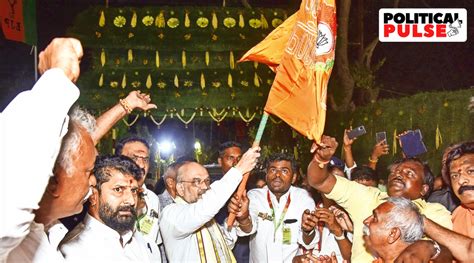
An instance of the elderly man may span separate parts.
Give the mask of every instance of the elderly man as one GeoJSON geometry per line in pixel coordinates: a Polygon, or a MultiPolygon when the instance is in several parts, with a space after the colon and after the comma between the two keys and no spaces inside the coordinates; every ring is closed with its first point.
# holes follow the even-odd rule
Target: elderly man
{"type": "Polygon", "coordinates": [[[218,211],[226,202],[235,190],[242,179],[242,175],[255,167],[259,153],[259,146],[247,151],[236,165],[227,172],[225,176],[211,185],[208,172],[203,166],[195,162],[187,162],[178,169],[177,180],[177,196],[174,203],[167,206],[163,211],[160,223],[160,228],[169,262],[235,262],[235,259],[218,225],[213,218],[218,211]]]}
{"type": "MultiPolygon", "coordinates": [[[[391,165],[388,180],[388,193],[382,192],[378,189],[373,187],[368,187],[348,180],[342,177],[331,175],[327,170],[327,164],[337,148],[337,143],[334,138],[323,136],[320,145],[313,144],[312,151],[314,154],[313,158],[308,167],[308,182],[313,187],[335,201],[348,212],[354,224],[354,231],[352,251],[352,262],[369,262],[373,260],[373,256],[365,250],[362,238],[362,232],[363,220],[368,217],[373,209],[383,202],[387,195],[393,197],[404,197],[412,200],[419,208],[421,213],[434,220],[444,226],[452,229],[451,217],[449,212],[442,205],[434,203],[427,203],[422,199],[428,194],[433,181],[433,176],[430,171],[428,166],[424,165],[420,160],[412,158],[408,159],[404,159],[391,165]]],[[[416,256],[428,261],[432,256],[437,256],[436,249],[432,244],[422,243],[416,243],[407,248],[416,250],[416,256]]],[[[447,261],[442,257],[438,257],[438,260],[447,261]]],[[[405,255],[410,251],[402,253],[405,255]]]]}
{"type": "Polygon", "coordinates": [[[141,170],[129,157],[120,156],[111,156],[99,157],[95,163],[94,174],[97,182],[95,194],[90,199],[90,209],[83,222],[68,234],[62,243],[60,249],[67,261],[76,262],[160,262],[160,253],[155,243],[145,240],[140,232],[134,230],[137,217],[138,181],[142,179],[143,175],[141,170]]]}
{"type": "Polygon", "coordinates": [[[79,61],[82,56],[82,48],[80,42],[75,39],[54,39],[40,55],[39,68],[43,74],[31,91],[23,92],[14,99],[1,114],[0,142],[2,178],[0,185],[2,215],[0,219],[0,262],[61,262],[65,260],[56,247],[65,234],[65,229],[56,219],[80,212],[84,201],[91,192],[90,187],[96,183],[91,173],[96,155],[93,141],[90,134],[94,129],[94,119],[80,110],[76,110],[67,115],[68,111],[79,95],[79,90],[73,83],[79,77],[79,61]],[[31,132],[36,133],[32,137],[31,132]]]}
{"type": "Polygon", "coordinates": [[[229,211],[236,214],[237,224],[237,234],[240,236],[250,236],[250,262],[291,262],[297,251],[300,244],[308,249],[313,248],[319,236],[313,231],[305,232],[301,226],[301,221],[302,215],[305,210],[315,210],[315,204],[308,192],[304,189],[292,186],[291,185],[293,178],[296,164],[293,158],[285,154],[279,153],[270,156],[266,163],[266,178],[267,186],[262,188],[252,190],[248,192],[248,200],[245,195],[241,198],[233,197],[228,205],[229,211]]]}
{"type": "Polygon", "coordinates": [[[365,245],[380,258],[374,262],[393,262],[404,249],[414,242],[421,239],[423,235],[423,219],[416,205],[408,199],[400,197],[391,197],[385,202],[381,204],[373,210],[372,215],[365,219],[363,228],[365,245]]]}
{"type": "Polygon", "coordinates": [[[443,163],[443,178],[445,182],[451,186],[453,191],[462,203],[454,211],[452,217],[454,231],[474,239],[474,141],[469,141],[449,148],[445,153],[445,159],[443,163]]]}

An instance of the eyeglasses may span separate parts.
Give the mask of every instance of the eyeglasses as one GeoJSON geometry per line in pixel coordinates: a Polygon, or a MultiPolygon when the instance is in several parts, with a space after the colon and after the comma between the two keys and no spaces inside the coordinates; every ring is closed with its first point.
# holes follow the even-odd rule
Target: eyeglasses
{"type": "Polygon", "coordinates": [[[242,156],[237,156],[225,155],[224,157],[227,161],[232,162],[236,162],[240,161],[240,160],[242,156]]]}
{"type": "Polygon", "coordinates": [[[131,155],[131,158],[134,162],[139,163],[137,162],[141,161],[145,163],[148,163],[150,159],[148,156],[144,157],[143,156],[133,155],[132,157],[131,155]]]}
{"type": "Polygon", "coordinates": [[[286,168],[279,168],[271,167],[268,169],[268,173],[272,175],[276,175],[277,173],[281,173],[280,174],[285,176],[290,174],[291,173],[290,169],[286,168]]]}
{"type": "Polygon", "coordinates": [[[211,182],[210,178],[205,178],[207,179],[202,180],[198,178],[193,178],[195,179],[187,181],[183,180],[179,181],[185,183],[190,183],[197,187],[199,187],[203,184],[205,184],[206,187],[209,187],[211,183],[211,182]]]}

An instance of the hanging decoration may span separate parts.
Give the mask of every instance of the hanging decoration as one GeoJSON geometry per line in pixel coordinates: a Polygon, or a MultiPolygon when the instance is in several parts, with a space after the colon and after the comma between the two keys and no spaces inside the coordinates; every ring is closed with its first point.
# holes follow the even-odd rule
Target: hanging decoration
{"type": "MultiPolygon", "coordinates": [[[[196,112],[194,112],[188,120],[184,120],[182,116],[178,113],[176,113],[177,118],[182,122],[185,124],[185,128],[188,128],[188,124],[193,120],[196,114],[196,112]]],[[[181,114],[184,115],[184,113],[181,114]]]]}
{"type": "Polygon", "coordinates": [[[186,62],[187,64],[186,59],[186,52],[187,51],[183,50],[181,55],[182,67],[184,70],[186,67],[186,62]]]}
{"type": "Polygon", "coordinates": [[[441,133],[439,128],[439,124],[437,124],[436,129],[435,141],[435,145],[436,149],[440,149],[439,148],[443,143],[443,141],[441,133]]]}
{"type": "Polygon", "coordinates": [[[185,13],[185,19],[184,26],[187,28],[191,27],[190,26],[189,12],[187,10],[185,13]]]}
{"type": "Polygon", "coordinates": [[[393,137],[392,150],[392,155],[394,156],[397,152],[397,129],[395,129],[393,133],[393,137]]]}
{"type": "Polygon", "coordinates": [[[98,23],[100,27],[104,27],[105,25],[105,18],[104,11],[101,11],[99,22],[100,23],[98,23]]]}
{"type": "Polygon", "coordinates": [[[127,85],[126,75],[124,72],[122,79],[121,87],[124,89],[127,85]]]}
{"type": "Polygon", "coordinates": [[[132,28],[135,28],[137,24],[137,16],[136,12],[133,12],[133,13],[130,24],[132,28]]]}
{"type": "Polygon", "coordinates": [[[215,12],[213,12],[212,15],[212,20],[211,24],[212,22],[212,27],[215,29],[217,29],[218,25],[218,21],[217,16],[215,12]]]}
{"type": "Polygon", "coordinates": [[[163,28],[165,27],[165,23],[164,12],[162,11],[160,11],[159,15],[156,17],[155,22],[155,26],[159,28],[163,28]]]}
{"type": "Polygon", "coordinates": [[[246,112],[246,116],[242,116],[244,115],[239,111],[238,113],[240,117],[246,124],[248,126],[251,121],[255,118],[256,114],[256,112],[255,112],[251,115],[250,116],[249,110],[247,107],[246,112]]]}
{"type": "Polygon", "coordinates": [[[134,125],[138,119],[139,118],[139,114],[138,113],[135,117],[135,118],[132,122],[128,123],[125,119],[126,118],[122,118],[122,120],[127,127],[130,127],[134,125]]]}
{"type": "Polygon", "coordinates": [[[235,64],[233,51],[230,51],[229,54],[229,65],[230,69],[234,69],[235,68],[235,64]]]}
{"type": "Polygon", "coordinates": [[[106,57],[104,49],[102,49],[100,57],[101,66],[104,67],[104,66],[106,62],[106,57]]]}

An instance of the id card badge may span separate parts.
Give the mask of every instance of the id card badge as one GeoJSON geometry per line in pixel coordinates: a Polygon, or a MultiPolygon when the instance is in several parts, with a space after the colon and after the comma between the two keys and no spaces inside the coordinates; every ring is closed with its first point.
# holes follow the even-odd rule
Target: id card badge
{"type": "Polygon", "coordinates": [[[152,218],[147,215],[148,216],[146,216],[140,220],[139,225],[140,223],[140,232],[141,232],[146,235],[148,235],[151,231],[153,227],[154,219],[155,218],[152,218]]]}
{"type": "Polygon", "coordinates": [[[283,227],[282,230],[283,237],[282,241],[283,241],[282,243],[287,245],[291,244],[291,231],[290,227],[283,227]]]}
{"type": "Polygon", "coordinates": [[[282,262],[283,256],[283,248],[281,243],[279,242],[268,242],[266,246],[267,250],[267,262],[282,262]]]}

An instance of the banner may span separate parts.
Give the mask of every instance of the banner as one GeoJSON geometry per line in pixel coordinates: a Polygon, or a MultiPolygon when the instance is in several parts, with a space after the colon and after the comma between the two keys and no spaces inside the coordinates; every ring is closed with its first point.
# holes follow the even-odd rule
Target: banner
{"type": "Polygon", "coordinates": [[[37,41],[36,20],[36,0],[0,0],[0,18],[2,25],[2,30],[6,39],[23,42],[32,45],[36,45],[37,41]]]}

